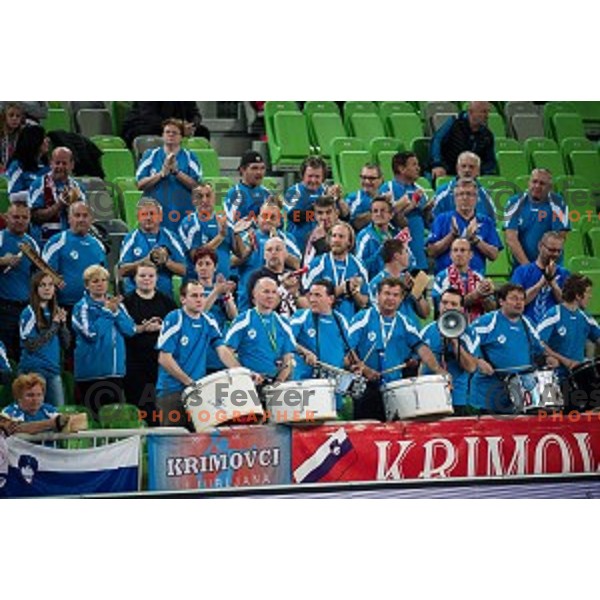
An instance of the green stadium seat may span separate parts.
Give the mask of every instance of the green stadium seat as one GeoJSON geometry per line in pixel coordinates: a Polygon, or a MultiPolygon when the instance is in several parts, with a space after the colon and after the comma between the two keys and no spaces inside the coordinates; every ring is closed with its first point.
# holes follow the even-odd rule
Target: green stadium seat
{"type": "Polygon", "coordinates": [[[596,200],[590,189],[582,188],[568,188],[562,195],[566,202],[570,212],[574,213],[570,220],[575,220],[575,213],[578,213],[578,220],[583,219],[588,219],[588,212],[597,213],[597,207],[596,200]]]}
{"type": "Polygon", "coordinates": [[[552,121],[554,137],[559,143],[565,138],[574,137],[585,137],[585,132],[582,117],[575,113],[557,113],[553,115],[552,121]]]}
{"type": "Polygon", "coordinates": [[[40,122],[46,131],[62,130],[70,132],[72,131],[71,117],[65,108],[49,108],[47,117],[40,122]]]}
{"type": "Polygon", "coordinates": [[[567,267],[569,271],[574,272],[579,272],[593,270],[600,270],[600,257],[583,255],[578,256],[572,256],[567,262],[567,267]]]}
{"type": "Polygon", "coordinates": [[[600,155],[595,151],[576,151],[571,152],[570,159],[573,170],[573,174],[582,176],[588,179],[591,188],[594,194],[600,189],[600,155]]]}
{"type": "Polygon", "coordinates": [[[567,190],[572,188],[577,189],[589,189],[591,184],[589,180],[585,177],[580,175],[562,175],[553,179],[554,189],[559,193],[564,194],[567,190]]]}
{"type": "Polygon", "coordinates": [[[382,151],[395,153],[406,150],[404,144],[399,140],[389,137],[377,137],[370,140],[369,147],[373,161],[378,163],[379,159],[379,155],[382,151]]]}
{"type": "MultiPolygon", "coordinates": [[[[342,180],[339,163],[339,155],[344,151],[365,151],[368,149],[362,139],[346,137],[333,138],[331,145],[332,151],[332,160],[331,164],[332,168],[332,174],[334,181],[339,182],[342,180]]],[[[355,190],[343,190],[347,193],[355,190]]],[[[369,159],[365,163],[371,162],[369,159]]],[[[360,170],[358,174],[360,175],[360,170]]]]}
{"type": "Polygon", "coordinates": [[[2,214],[6,213],[10,205],[9,196],[7,189],[0,189],[0,214],[2,214]]]}
{"type": "Polygon", "coordinates": [[[455,179],[455,177],[451,175],[447,175],[445,176],[441,176],[435,179],[435,189],[437,190],[443,186],[449,183],[453,180],[455,179]]]}
{"type": "Polygon", "coordinates": [[[555,140],[543,137],[532,137],[525,140],[523,145],[530,169],[534,167],[533,158],[533,152],[538,151],[557,151],[559,147],[555,140]]]}
{"type": "Polygon", "coordinates": [[[487,260],[485,275],[491,278],[495,281],[498,279],[505,279],[509,277],[512,270],[506,245],[503,234],[499,231],[500,236],[504,245],[503,249],[499,251],[498,255],[495,261],[487,260]]]}
{"type": "Polygon", "coordinates": [[[142,422],[140,418],[139,411],[137,407],[131,404],[123,403],[115,403],[102,406],[99,411],[99,417],[100,427],[104,429],[127,429],[132,428],[136,429],[142,427],[142,422]]]}
{"type": "MultiPolygon", "coordinates": [[[[588,229],[586,235],[591,252],[594,257],[600,258],[600,227],[592,227],[588,229]]],[[[571,232],[569,236],[573,233],[571,232]]]]}
{"type": "Polygon", "coordinates": [[[125,222],[130,230],[136,229],[138,225],[137,214],[137,205],[144,193],[140,190],[127,190],[122,192],[123,207],[122,212],[125,222]]]}
{"type": "Polygon", "coordinates": [[[297,103],[293,101],[267,101],[264,106],[264,112],[263,110],[266,133],[268,138],[272,137],[274,133],[273,125],[274,121],[274,116],[277,112],[284,111],[292,111],[299,112],[297,103]]]}
{"type": "Polygon", "coordinates": [[[513,138],[503,137],[495,137],[494,142],[494,147],[496,152],[501,151],[512,151],[510,150],[522,151],[523,147],[521,143],[517,140],[513,138]]]}
{"type": "Polygon", "coordinates": [[[118,177],[135,177],[135,166],[132,153],[126,149],[105,149],[101,157],[101,164],[105,174],[105,180],[111,182],[118,177]]]}
{"type": "Polygon", "coordinates": [[[304,114],[308,117],[315,114],[319,113],[336,114],[341,116],[339,106],[333,101],[305,101],[303,109],[304,114]]]}
{"type": "Polygon", "coordinates": [[[410,102],[400,101],[384,101],[379,104],[379,113],[381,118],[384,123],[391,114],[396,113],[414,113],[416,114],[414,106],[410,102]]]}
{"type": "Polygon", "coordinates": [[[504,120],[502,116],[496,112],[491,112],[488,116],[487,126],[494,135],[494,137],[502,137],[506,136],[506,128],[504,120]]]}
{"type": "Polygon", "coordinates": [[[209,177],[220,177],[220,166],[218,154],[215,149],[211,147],[212,148],[199,148],[190,150],[197,158],[201,166],[202,178],[209,177]]]}
{"type": "Polygon", "coordinates": [[[431,141],[431,137],[418,137],[413,139],[409,146],[407,146],[411,148],[413,153],[417,156],[421,170],[421,173],[428,168],[429,162],[429,153],[431,141]]]}
{"type": "Polygon", "coordinates": [[[366,113],[358,112],[351,115],[348,120],[349,128],[348,133],[353,136],[364,140],[368,143],[375,137],[386,137],[386,132],[378,113],[366,113]]]}
{"type": "Polygon", "coordinates": [[[427,178],[423,177],[419,177],[416,181],[416,185],[420,186],[426,193],[428,198],[432,198],[434,195],[434,191],[431,183],[427,178]]]}
{"type": "Polygon", "coordinates": [[[411,147],[414,139],[423,138],[424,134],[422,122],[416,114],[412,113],[393,113],[388,118],[390,137],[401,140],[407,148],[411,147]]]}
{"type": "Polygon", "coordinates": [[[126,143],[121,137],[113,135],[95,135],[90,138],[93,143],[101,150],[110,149],[126,149],[126,143]]]}
{"type": "Polygon", "coordinates": [[[339,183],[346,192],[349,192],[360,189],[360,173],[363,166],[371,160],[370,152],[363,150],[351,150],[341,152],[338,157],[340,179],[335,183],[339,183]]]}
{"type": "Polygon", "coordinates": [[[343,113],[344,123],[347,131],[351,132],[350,121],[350,117],[357,113],[362,113],[377,114],[378,110],[377,106],[374,102],[368,101],[348,101],[344,103],[344,109],[343,113]]]}
{"type": "Polygon", "coordinates": [[[273,194],[278,195],[282,195],[285,191],[283,188],[283,184],[282,180],[274,177],[264,177],[263,180],[262,185],[272,192],[273,194]]]}
{"type": "Polygon", "coordinates": [[[590,140],[584,137],[566,137],[560,141],[560,147],[566,171],[570,173],[572,169],[570,158],[571,151],[595,151],[597,148],[596,144],[590,140]]]}
{"type": "Polygon", "coordinates": [[[497,161],[500,175],[510,180],[522,175],[528,174],[529,170],[527,160],[524,151],[500,151],[496,153],[497,161]]]}
{"type": "Polygon", "coordinates": [[[113,127],[113,132],[117,135],[122,135],[122,128],[125,117],[129,111],[132,105],[132,101],[111,101],[109,105],[109,109],[110,109],[113,127]]]}
{"type": "Polygon", "coordinates": [[[577,257],[585,254],[586,252],[584,236],[580,230],[575,229],[568,232],[565,242],[563,252],[566,262],[572,257],[577,257]]]}
{"type": "Polygon", "coordinates": [[[209,140],[203,137],[185,137],[182,141],[181,146],[189,150],[206,149],[212,148],[211,144],[209,140]]]}
{"type": "Polygon", "coordinates": [[[309,131],[311,131],[312,141],[317,153],[327,159],[331,159],[332,151],[331,144],[333,139],[346,136],[346,131],[339,113],[331,112],[329,113],[316,113],[308,115],[309,131]]]}
{"type": "Polygon", "coordinates": [[[272,164],[275,169],[297,169],[305,158],[312,153],[305,115],[298,111],[278,111],[273,118],[273,135],[268,137],[268,145],[272,164]]]}
{"type": "Polygon", "coordinates": [[[558,113],[577,113],[577,108],[575,103],[567,101],[548,101],[543,108],[543,115],[544,129],[546,137],[554,138],[553,121],[554,115],[558,113]]]}
{"type": "Polygon", "coordinates": [[[526,175],[522,175],[514,178],[513,180],[516,190],[517,188],[517,193],[523,193],[528,191],[529,187],[529,183],[531,176],[530,174],[526,175]]]}
{"type": "Polygon", "coordinates": [[[532,163],[534,168],[541,168],[549,170],[553,176],[563,175],[566,174],[561,154],[558,150],[535,150],[532,154],[532,163]]]}

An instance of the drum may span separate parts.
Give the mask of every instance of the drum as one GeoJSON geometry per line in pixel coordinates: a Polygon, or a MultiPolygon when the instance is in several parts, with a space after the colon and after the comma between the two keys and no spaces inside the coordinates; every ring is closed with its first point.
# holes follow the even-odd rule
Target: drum
{"type": "Polygon", "coordinates": [[[199,380],[184,390],[182,400],[196,431],[200,432],[219,425],[230,424],[239,424],[263,422],[264,411],[249,369],[238,367],[217,372],[199,380]]]}
{"type": "Polygon", "coordinates": [[[543,410],[561,410],[565,405],[557,376],[553,369],[539,369],[534,371],[510,375],[507,379],[507,383],[509,398],[517,413],[528,413],[543,410]]]}
{"type": "Polygon", "coordinates": [[[271,422],[278,423],[302,423],[319,422],[337,419],[335,395],[336,384],[335,380],[327,379],[312,379],[314,380],[292,381],[265,386],[262,391],[262,396],[271,422]]]}
{"type": "Polygon", "coordinates": [[[383,400],[385,408],[386,421],[393,421],[433,415],[449,415],[453,414],[452,402],[448,377],[440,375],[426,375],[420,377],[400,380],[389,383],[383,386],[383,400]]]}
{"type": "Polygon", "coordinates": [[[570,403],[574,406],[581,405],[586,408],[598,403],[600,400],[600,357],[592,360],[584,362],[571,371],[569,378],[570,393],[573,394],[573,398],[580,396],[577,400],[570,403]]]}

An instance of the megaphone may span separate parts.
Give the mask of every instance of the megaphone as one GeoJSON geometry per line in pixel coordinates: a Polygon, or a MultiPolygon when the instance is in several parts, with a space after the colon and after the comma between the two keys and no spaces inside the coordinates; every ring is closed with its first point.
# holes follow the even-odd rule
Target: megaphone
{"type": "Polygon", "coordinates": [[[442,336],[449,339],[458,338],[464,332],[468,324],[466,316],[462,312],[455,310],[447,310],[438,320],[438,327],[442,336]]]}

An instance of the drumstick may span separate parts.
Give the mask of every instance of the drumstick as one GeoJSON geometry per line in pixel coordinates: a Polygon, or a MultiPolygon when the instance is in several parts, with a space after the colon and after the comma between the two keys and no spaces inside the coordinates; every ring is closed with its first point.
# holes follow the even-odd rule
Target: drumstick
{"type": "Polygon", "coordinates": [[[381,371],[380,374],[382,376],[396,371],[405,368],[408,364],[405,362],[394,367],[381,371]]]}
{"type": "Polygon", "coordinates": [[[329,370],[335,373],[342,374],[348,374],[353,375],[355,374],[350,371],[346,370],[342,368],[336,367],[325,362],[321,361],[317,361],[317,365],[324,368],[324,369],[329,370]]]}
{"type": "Polygon", "coordinates": [[[494,372],[502,374],[502,373],[515,374],[529,370],[535,370],[535,367],[531,365],[523,365],[509,368],[499,369],[494,369],[494,372]]]}

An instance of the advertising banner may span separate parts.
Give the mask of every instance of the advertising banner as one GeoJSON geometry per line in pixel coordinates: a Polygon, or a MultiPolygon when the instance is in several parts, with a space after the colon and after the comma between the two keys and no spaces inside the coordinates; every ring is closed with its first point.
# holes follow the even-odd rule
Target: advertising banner
{"type": "Polygon", "coordinates": [[[291,454],[291,430],[286,427],[262,426],[249,426],[222,427],[213,432],[181,436],[151,436],[148,440],[148,490],[161,491],[208,488],[290,484],[291,454]]]}
{"type": "Polygon", "coordinates": [[[381,424],[342,423],[307,429],[294,429],[292,440],[292,478],[294,483],[338,482],[467,477],[517,477],[546,474],[587,473],[597,472],[600,461],[600,414],[581,414],[577,418],[530,416],[501,418],[493,417],[444,419],[432,422],[404,422],[381,424]]]}

